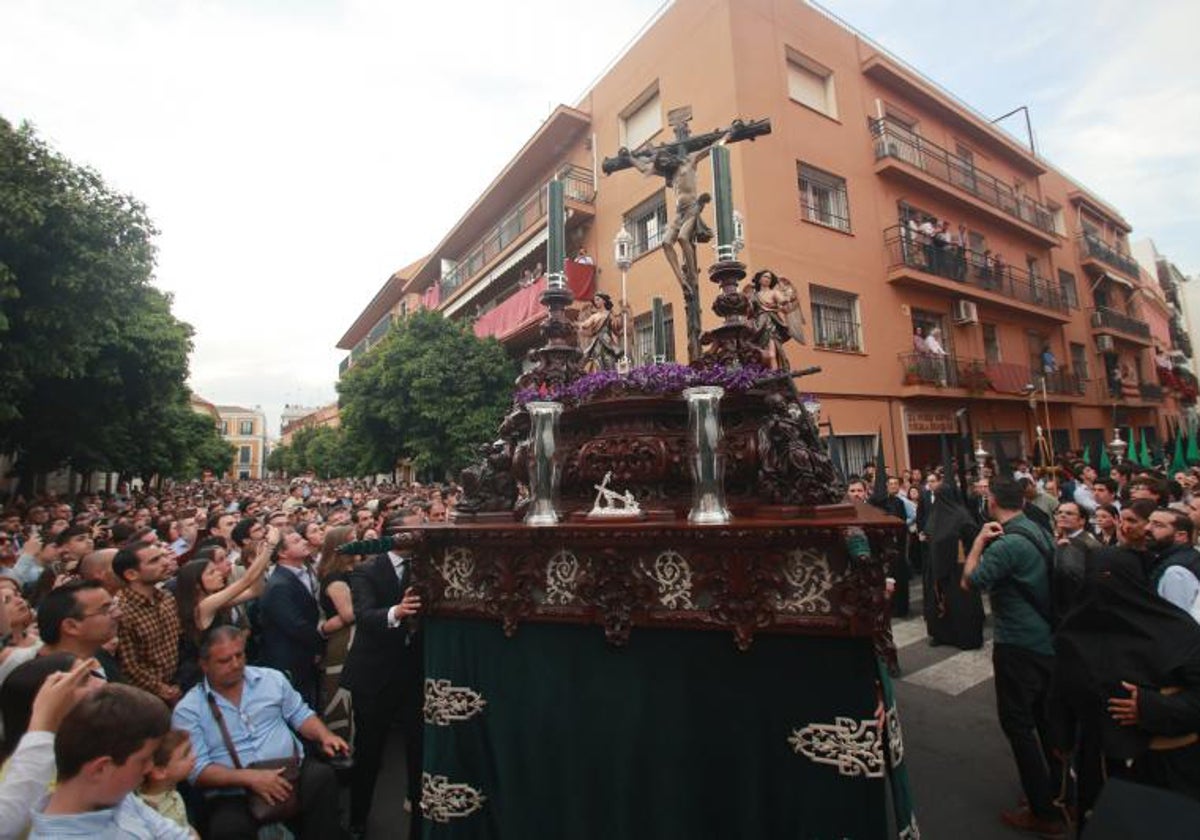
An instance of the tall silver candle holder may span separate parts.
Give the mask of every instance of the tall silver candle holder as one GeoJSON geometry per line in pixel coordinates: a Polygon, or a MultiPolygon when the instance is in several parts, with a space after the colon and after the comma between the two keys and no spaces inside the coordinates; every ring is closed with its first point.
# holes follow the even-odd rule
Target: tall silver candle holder
{"type": "Polygon", "coordinates": [[[689,439],[689,462],[693,485],[693,499],[688,521],[695,524],[724,524],[730,521],[731,515],[725,505],[724,490],[724,457],[719,448],[722,434],[719,411],[719,404],[724,392],[722,387],[705,386],[685,389],[682,394],[688,405],[689,439]]]}
{"type": "Polygon", "coordinates": [[[526,409],[530,417],[531,425],[530,501],[524,521],[528,526],[555,526],[559,521],[557,506],[561,473],[560,461],[556,451],[559,418],[564,407],[559,402],[531,402],[526,404],[526,409]]]}

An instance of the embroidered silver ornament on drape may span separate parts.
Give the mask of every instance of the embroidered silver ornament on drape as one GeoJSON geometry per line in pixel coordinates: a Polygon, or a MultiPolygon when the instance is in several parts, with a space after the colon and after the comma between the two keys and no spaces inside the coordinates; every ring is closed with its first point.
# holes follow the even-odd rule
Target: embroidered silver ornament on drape
{"type": "Polygon", "coordinates": [[[566,549],[562,549],[551,556],[547,562],[546,575],[545,603],[551,605],[569,605],[577,600],[576,589],[582,564],[572,552],[566,549]]]}
{"type": "Polygon", "coordinates": [[[423,711],[425,723],[440,726],[448,726],[452,723],[464,721],[482,712],[487,702],[480,693],[468,687],[452,685],[449,680],[426,678],[425,683],[425,690],[423,711]]]}
{"type": "Polygon", "coordinates": [[[915,814],[913,814],[910,819],[909,824],[898,833],[898,840],[920,840],[921,836],[915,814]]]}
{"type": "Polygon", "coordinates": [[[657,587],[658,601],[667,609],[695,609],[691,596],[693,584],[691,567],[686,558],[678,552],[668,549],[657,556],[652,565],[648,566],[644,560],[640,561],[641,572],[657,587]]]}
{"type": "Polygon", "coordinates": [[[873,719],[857,720],[846,717],[836,717],[834,723],[811,723],[800,729],[794,730],[787,740],[795,753],[803,755],[815,763],[835,766],[841,776],[879,778],[884,775],[885,770],[883,750],[877,721],[873,719]]]}
{"type": "Polygon", "coordinates": [[[782,569],[786,582],[786,593],[778,599],[777,609],[783,612],[803,614],[818,614],[829,613],[832,608],[828,595],[835,581],[825,554],[801,549],[794,549],[788,553],[782,569]]]}
{"type": "Polygon", "coordinates": [[[481,600],[483,596],[472,581],[475,566],[472,551],[466,548],[452,548],[446,550],[437,567],[445,583],[443,597],[448,600],[481,600]]]}
{"type": "Polygon", "coordinates": [[[896,706],[892,705],[886,712],[886,726],[888,742],[888,748],[892,768],[898,767],[903,759],[904,748],[900,722],[896,706]]]}
{"type": "Polygon", "coordinates": [[[423,814],[427,819],[437,823],[447,823],[452,819],[466,817],[481,809],[486,798],[481,791],[463,783],[451,783],[445,775],[433,775],[427,772],[422,774],[422,789],[420,806],[423,814]]]}

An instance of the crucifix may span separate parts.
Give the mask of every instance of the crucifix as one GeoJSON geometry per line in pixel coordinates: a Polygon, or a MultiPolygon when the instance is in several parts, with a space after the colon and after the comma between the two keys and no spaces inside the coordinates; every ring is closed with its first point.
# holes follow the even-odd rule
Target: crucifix
{"type": "Polygon", "coordinates": [[[701,217],[702,210],[711,200],[711,194],[697,192],[697,164],[711,147],[755,138],[771,132],[770,123],[767,119],[748,122],[735,120],[730,126],[699,135],[692,135],[688,125],[692,118],[691,106],[684,106],[668,112],[668,122],[674,130],[675,138],[673,142],[645,146],[635,151],[622,147],[615,156],[604,160],[601,168],[607,174],[633,167],[645,175],[662,177],[675,194],[675,215],[670,221],[661,242],[664,255],[682,289],[686,315],[689,363],[701,357],[701,317],[696,244],[712,241],[713,232],[701,217]]]}

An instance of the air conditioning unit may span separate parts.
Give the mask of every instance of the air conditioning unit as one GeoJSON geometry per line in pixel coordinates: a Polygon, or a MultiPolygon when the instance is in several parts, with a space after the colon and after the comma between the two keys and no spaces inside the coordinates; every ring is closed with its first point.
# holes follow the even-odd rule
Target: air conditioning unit
{"type": "Polygon", "coordinates": [[[953,320],[956,325],[968,325],[979,323],[978,311],[976,303],[966,300],[956,300],[953,305],[953,320]]]}
{"type": "Polygon", "coordinates": [[[1115,352],[1114,340],[1112,336],[1106,335],[1101,335],[1096,338],[1096,342],[1097,350],[1102,353],[1111,353],[1115,352]]]}

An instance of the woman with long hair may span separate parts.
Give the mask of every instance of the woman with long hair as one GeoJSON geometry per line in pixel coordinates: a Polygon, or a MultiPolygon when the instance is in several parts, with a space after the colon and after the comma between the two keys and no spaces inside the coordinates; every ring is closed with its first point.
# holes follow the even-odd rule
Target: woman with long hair
{"type": "Polygon", "coordinates": [[[353,720],[350,692],[340,686],[342,668],[348,651],[353,641],[355,616],[353,608],[349,578],[354,568],[361,560],[361,556],[336,553],[338,547],[355,539],[355,529],[352,525],[326,529],[321,547],[321,562],[318,568],[319,600],[325,619],[320,628],[327,638],[320,697],[323,707],[322,717],[327,727],[336,734],[352,742],[353,720]]]}
{"type": "Polygon", "coordinates": [[[1093,517],[1093,524],[1096,537],[1101,544],[1107,546],[1116,545],[1118,540],[1119,512],[1116,507],[1110,504],[1104,504],[1097,508],[1093,517]]]}
{"type": "Polygon", "coordinates": [[[309,545],[311,549],[312,561],[315,567],[319,568],[325,553],[323,548],[325,529],[318,521],[303,522],[297,525],[296,529],[309,545]]]}
{"type": "Polygon", "coordinates": [[[234,581],[229,582],[230,570],[227,561],[213,553],[188,562],[178,571],[175,595],[181,630],[178,682],[185,693],[201,679],[198,663],[199,645],[202,636],[210,627],[226,624],[245,626],[246,622],[232,614],[233,608],[260,595],[265,587],[265,573],[270,560],[270,548],[264,541],[259,546],[253,562],[244,575],[234,581]]]}

